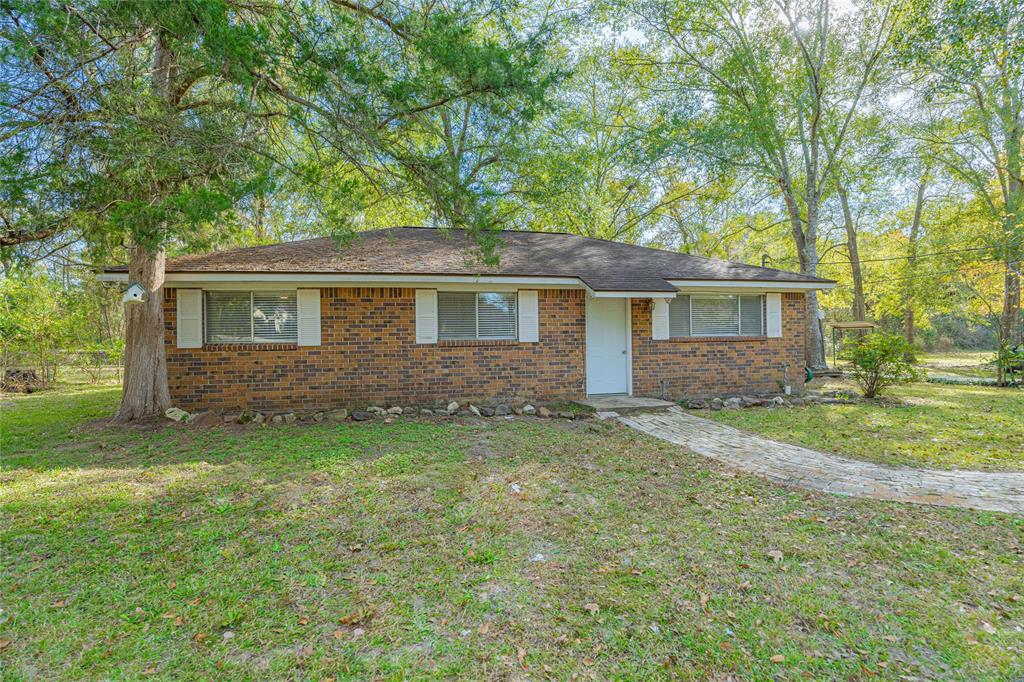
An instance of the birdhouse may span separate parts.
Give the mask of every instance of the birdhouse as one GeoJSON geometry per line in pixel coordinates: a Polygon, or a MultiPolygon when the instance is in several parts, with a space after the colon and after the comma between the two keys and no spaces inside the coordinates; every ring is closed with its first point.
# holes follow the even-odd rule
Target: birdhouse
{"type": "Polygon", "coordinates": [[[143,303],[145,290],[138,283],[132,283],[124,292],[122,298],[123,302],[131,304],[143,303]]]}

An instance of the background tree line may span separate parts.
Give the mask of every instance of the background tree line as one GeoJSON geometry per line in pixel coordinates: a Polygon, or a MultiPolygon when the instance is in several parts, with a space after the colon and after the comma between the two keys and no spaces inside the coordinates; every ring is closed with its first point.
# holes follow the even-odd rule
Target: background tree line
{"type": "MultiPolygon", "coordinates": [[[[351,0],[228,0],[124,1],[1,0],[0,10],[0,251],[7,311],[2,332],[8,349],[23,346],[9,321],[50,300],[72,320],[81,310],[108,310],[109,324],[76,325],[90,338],[66,340],[67,347],[110,344],[123,333],[115,293],[94,284],[89,275],[98,264],[128,263],[132,279],[158,292],[167,255],[322,235],[344,239],[359,230],[401,224],[467,228],[467,247],[483,260],[501,258],[493,235],[497,229],[557,230],[767,265],[837,279],[836,291],[809,299],[808,365],[823,365],[823,327],[817,318],[875,320],[919,344],[979,346],[1021,343],[1020,275],[1023,246],[1021,138],[1024,133],[1024,13],[1019,0],[647,0],[571,5],[544,0],[362,3],[351,0]],[[30,298],[40,287],[44,280],[52,295],[30,298]]],[[[160,306],[153,296],[126,312],[125,394],[119,418],[127,420],[160,411],[167,403],[160,306]]]]}

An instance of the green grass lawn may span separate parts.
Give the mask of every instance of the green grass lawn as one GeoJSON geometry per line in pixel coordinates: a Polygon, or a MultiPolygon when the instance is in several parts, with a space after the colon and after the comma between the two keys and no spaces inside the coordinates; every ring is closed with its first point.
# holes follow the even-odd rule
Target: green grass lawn
{"type": "Polygon", "coordinates": [[[997,376],[996,367],[994,362],[995,350],[988,351],[955,351],[943,353],[920,353],[916,359],[919,367],[932,373],[941,374],[948,374],[976,378],[986,378],[993,379],[997,376]]]}
{"type": "Polygon", "coordinates": [[[115,388],[82,388],[3,398],[0,444],[0,679],[333,679],[419,677],[493,679],[645,678],[714,679],[1014,679],[1024,672],[1024,519],[1006,515],[853,500],[782,488],[729,470],[613,424],[540,419],[376,422],[272,427],[228,426],[205,430],[167,423],[154,428],[112,428],[90,421],[111,413],[117,398],[115,388]]]}
{"type": "MultiPolygon", "coordinates": [[[[890,389],[886,400],[845,405],[819,405],[777,409],[752,409],[725,411],[702,414],[718,421],[784,441],[886,464],[930,467],[993,470],[1024,470],[1024,390],[1004,388],[916,383],[890,389]]],[[[822,387],[847,390],[853,395],[857,395],[857,388],[850,382],[828,382],[822,387]]]]}

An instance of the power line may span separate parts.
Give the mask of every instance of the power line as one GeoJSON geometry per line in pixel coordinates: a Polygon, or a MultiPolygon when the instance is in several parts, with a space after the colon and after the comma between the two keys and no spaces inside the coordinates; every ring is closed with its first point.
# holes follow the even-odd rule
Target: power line
{"type": "MultiPolygon", "coordinates": [[[[936,271],[924,272],[911,275],[893,277],[871,278],[867,278],[865,283],[875,284],[888,282],[903,281],[931,278],[938,276],[955,273],[960,273],[962,269],[967,268],[978,267],[982,262],[983,264],[1002,262],[1000,258],[990,258],[988,259],[981,259],[972,264],[965,264],[959,267],[943,271],[936,271]]],[[[841,284],[837,284],[837,288],[851,288],[852,285],[841,284]]]]}
{"type": "MultiPolygon", "coordinates": [[[[960,253],[991,250],[991,247],[971,247],[973,248],[955,249],[917,254],[910,256],[897,256],[878,258],[837,261],[818,261],[817,265],[848,265],[855,262],[860,263],[878,262],[922,258],[940,255],[946,255],[960,253]]],[[[776,259],[769,257],[768,260],[772,262],[779,262],[788,263],[799,262],[799,259],[790,258],[782,259],[776,259]]]]}

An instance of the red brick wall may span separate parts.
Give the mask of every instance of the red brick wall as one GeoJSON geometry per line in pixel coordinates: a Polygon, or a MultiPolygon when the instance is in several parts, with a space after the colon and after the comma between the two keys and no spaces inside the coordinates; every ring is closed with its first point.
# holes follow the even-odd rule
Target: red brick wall
{"type": "MultiPolygon", "coordinates": [[[[321,288],[322,346],[304,348],[293,344],[223,345],[192,349],[176,348],[176,299],[172,289],[165,292],[165,336],[170,390],[174,404],[183,408],[234,411],[246,408],[270,410],[315,409],[337,406],[361,407],[370,404],[415,404],[459,400],[548,401],[581,398],[585,393],[585,301],[583,291],[539,290],[539,342],[445,342],[435,345],[415,344],[415,290],[406,288],[321,288]]],[[[664,379],[669,398],[775,391],[782,376],[781,363],[790,364],[790,382],[795,388],[802,385],[804,294],[783,294],[783,338],[652,341],[649,300],[635,299],[632,305],[633,378],[635,395],[661,396],[664,379]]]]}
{"type": "Polygon", "coordinates": [[[210,346],[199,349],[176,348],[176,298],[172,289],[165,296],[165,336],[170,390],[174,404],[187,409],[306,409],[374,404],[422,404],[452,399],[555,400],[580,397],[584,392],[584,292],[569,290],[539,290],[539,342],[442,342],[437,345],[415,344],[415,292],[408,288],[321,288],[322,346],[302,348],[293,344],[230,345],[210,346]]]}
{"type": "Polygon", "coordinates": [[[721,339],[717,340],[682,338],[655,341],[651,337],[651,304],[649,300],[634,299],[632,304],[633,394],[660,397],[664,386],[666,395],[672,399],[778,391],[778,383],[783,377],[782,364],[789,364],[789,381],[795,390],[803,388],[805,299],[804,293],[783,293],[782,298],[782,338],[721,339]]]}

